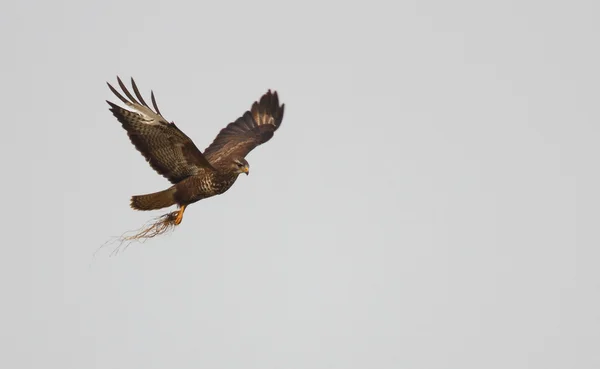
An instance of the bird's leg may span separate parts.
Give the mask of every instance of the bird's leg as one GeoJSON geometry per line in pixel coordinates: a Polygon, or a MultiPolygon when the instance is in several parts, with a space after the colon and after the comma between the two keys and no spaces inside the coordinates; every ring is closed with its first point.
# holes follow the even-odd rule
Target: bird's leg
{"type": "Polygon", "coordinates": [[[182,205],[180,208],[180,209],[174,222],[176,224],[174,225],[179,225],[181,223],[186,206],[187,205],[182,205]]]}

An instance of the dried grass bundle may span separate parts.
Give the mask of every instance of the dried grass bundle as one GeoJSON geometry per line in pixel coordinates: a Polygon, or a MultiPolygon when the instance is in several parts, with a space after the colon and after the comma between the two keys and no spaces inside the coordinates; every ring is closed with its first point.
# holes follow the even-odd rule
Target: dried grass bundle
{"type": "Polygon", "coordinates": [[[143,226],[136,230],[127,231],[120,236],[115,237],[108,241],[99,248],[96,253],[101,249],[109,245],[118,244],[115,249],[111,252],[110,256],[114,256],[120,252],[126,250],[131,244],[136,242],[143,243],[149,239],[168,233],[174,230],[177,225],[175,222],[179,211],[174,211],[153,219],[144,224],[143,226]]]}

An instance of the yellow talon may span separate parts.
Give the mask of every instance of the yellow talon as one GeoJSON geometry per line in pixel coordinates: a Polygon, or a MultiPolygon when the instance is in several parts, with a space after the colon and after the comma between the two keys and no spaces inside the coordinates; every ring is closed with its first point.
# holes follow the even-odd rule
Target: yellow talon
{"type": "Polygon", "coordinates": [[[174,222],[176,224],[174,225],[179,225],[181,223],[186,206],[187,205],[182,205],[180,209],[174,222]]]}

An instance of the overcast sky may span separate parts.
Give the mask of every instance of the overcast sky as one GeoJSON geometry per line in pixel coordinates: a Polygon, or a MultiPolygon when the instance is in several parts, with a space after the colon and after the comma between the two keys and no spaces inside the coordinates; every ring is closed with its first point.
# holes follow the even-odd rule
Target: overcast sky
{"type": "Polygon", "coordinates": [[[385,368],[600,368],[600,197],[599,193],[600,7],[597,1],[446,1],[362,2],[281,2],[97,1],[7,1],[0,15],[2,121],[2,222],[0,368],[254,368],[258,369],[385,368]],[[242,177],[226,194],[191,205],[175,233],[131,248],[113,258],[107,248],[92,256],[105,241],[166,211],[138,212],[129,209],[129,196],[166,189],[168,182],[153,171],[131,144],[103,100],[114,99],[106,83],[133,76],[145,97],[153,88],[163,115],[174,122],[203,150],[226,124],[236,119],[268,89],[276,89],[287,111],[276,137],[247,156],[252,174],[242,177]]]}

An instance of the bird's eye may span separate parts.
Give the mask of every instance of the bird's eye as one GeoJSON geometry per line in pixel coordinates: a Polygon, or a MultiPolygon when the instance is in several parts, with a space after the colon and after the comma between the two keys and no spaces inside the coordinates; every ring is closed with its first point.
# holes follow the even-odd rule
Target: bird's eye
{"type": "Polygon", "coordinates": [[[237,166],[239,167],[243,167],[243,164],[239,162],[236,162],[237,166]]]}

